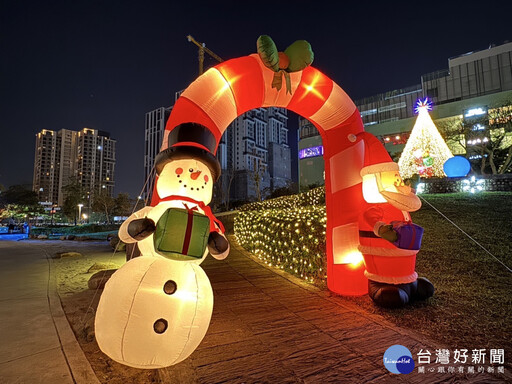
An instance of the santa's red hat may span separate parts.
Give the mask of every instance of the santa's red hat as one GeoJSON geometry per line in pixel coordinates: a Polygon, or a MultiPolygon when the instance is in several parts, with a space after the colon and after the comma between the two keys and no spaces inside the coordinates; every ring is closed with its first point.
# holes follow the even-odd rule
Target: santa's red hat
{"type": "Polygon", "coordinates": [[[349,140],[353,142],[360,140],[364,142],[365,147],[364,166],[361,170],[360,174],[363,176],[369,174],[373,174],[388,171],[399,171],[398,163],[393,162],[389,154],[382,143],[373,135],[367,132],[362,132],[356,135],[350,135],[349,140]]]}

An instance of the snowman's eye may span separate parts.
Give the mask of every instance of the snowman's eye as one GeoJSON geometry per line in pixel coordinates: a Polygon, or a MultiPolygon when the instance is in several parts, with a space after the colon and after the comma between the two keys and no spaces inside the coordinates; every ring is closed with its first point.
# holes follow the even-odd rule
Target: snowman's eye
{"type": "Polygon", "coordinates": [[[190,172],[192,173],[193,172],[193,168],[190,168],[189,171],[190,172]]]}
{"type": "Polygon", "coordinates": [[[183,170],[182,168],[177,168],[175,171],[176,174],[178,175],[182,174],[183,170]]]}

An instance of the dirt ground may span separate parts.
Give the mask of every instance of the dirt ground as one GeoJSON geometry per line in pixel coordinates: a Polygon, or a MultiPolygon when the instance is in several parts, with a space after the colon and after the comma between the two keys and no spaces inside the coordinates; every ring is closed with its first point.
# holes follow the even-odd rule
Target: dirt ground
{"type": "Polygon", "coordinates": [[[125,264],[125,252],[114,252],[107,242],[89,242],[63,241],[54,243],[48,246],[50,254],[54,255],[60,252],[79,252],[83,256],[73,256],[53,259],[57,278],[58,290],[64,311],[75,333],[77,339],[99,380],[103,383],[115,384],[136,383],[163,383],[158,370],[144,370],[131,368],[114,361],[101,352],[94,338],[94,319],[96,310],[102,290],[89,290],[88,285],[89,278],[99,270],[116,269],[125,264]]]}

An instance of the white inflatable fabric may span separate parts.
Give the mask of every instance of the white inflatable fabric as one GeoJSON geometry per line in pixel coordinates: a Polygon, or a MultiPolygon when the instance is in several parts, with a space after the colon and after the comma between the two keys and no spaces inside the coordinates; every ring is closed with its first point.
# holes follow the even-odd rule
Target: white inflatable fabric
{"type": "Polygon", "coordinates": [[[206,334],[211,318],[213,306],[213,293],[208,277],[198,264],[178,262],[158,257],[143,256],[131,260],[114,273],[106,285],[98,306],[95,323],[95,334],[100,349],[115,361],[135,368],[150,369],[163,368],[180,362],[188,357],[198,346],[206,334]]]}

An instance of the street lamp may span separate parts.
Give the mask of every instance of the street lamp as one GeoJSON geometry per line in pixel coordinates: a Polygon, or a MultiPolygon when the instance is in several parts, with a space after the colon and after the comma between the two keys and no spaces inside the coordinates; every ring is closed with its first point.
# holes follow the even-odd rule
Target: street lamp
{"type": "Polygon", "coordinates": [[[83,204],[78,204],[78,209],[79,209],[78,213],[78,217],[81,222],[81,210],[83,206],[83,204]]]}

